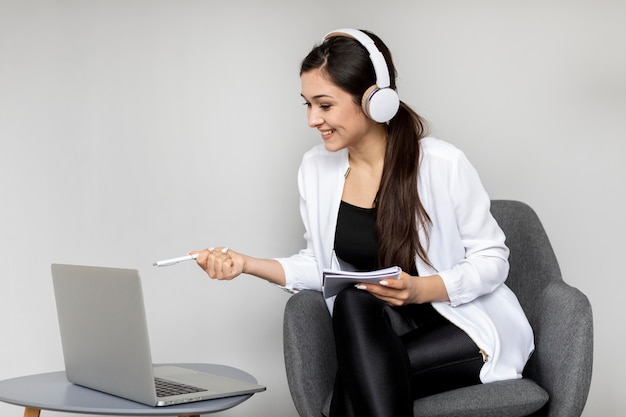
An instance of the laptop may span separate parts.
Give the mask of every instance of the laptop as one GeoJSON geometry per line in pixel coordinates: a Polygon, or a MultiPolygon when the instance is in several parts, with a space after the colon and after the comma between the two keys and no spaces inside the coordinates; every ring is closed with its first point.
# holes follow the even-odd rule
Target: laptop
{"type": "Polygon", "coordinates": [[[153,366],[140,276],[137,270],[75,265],[53,264],[51,269],[67,378],[72,383],[151,406],[164,406],[254,393],[264,391],[264,386],[241,380],[203,373],[182,367],[170,366],[153,366]],[[185,393],[162,392],[162,385],[168,386],[174,384],[185,393]]]}

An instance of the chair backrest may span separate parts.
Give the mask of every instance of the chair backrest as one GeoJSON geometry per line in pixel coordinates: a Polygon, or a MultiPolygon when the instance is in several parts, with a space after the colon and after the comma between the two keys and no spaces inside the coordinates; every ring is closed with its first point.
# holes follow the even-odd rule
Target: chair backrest
{"type": "Polygon", "coordinates": [[[536,315],[540,311],[535,307],[538,300],[537,295],[551,283],[563,281],[557,259],[551,245],[547,235],[537,215],[531,207],[519,201],[501,200],[492,200],[491,212],[506,235],[506,243],[510,250],[510,271],[506,284],[511,288],[518,298],[531,323],[539,320],[536,315]]]}
{"type": "Polygon", "coordinates": [[[591,379],[593,355],[593,322],[591,306],[587,297],[577,289],[564,282],[556,257],[545,231],[537,215],[528,205],[517,201],[494,200],[490,209],[506,236],[506,243],[511,252],[509,257],[510,269],[506,283],[517,296],[534,331],[536,349],[523,374],[534,380],[549,393],[550,398],[548,404],[532,416],[568,417],[581,415],[586,401],[591,379]]]}

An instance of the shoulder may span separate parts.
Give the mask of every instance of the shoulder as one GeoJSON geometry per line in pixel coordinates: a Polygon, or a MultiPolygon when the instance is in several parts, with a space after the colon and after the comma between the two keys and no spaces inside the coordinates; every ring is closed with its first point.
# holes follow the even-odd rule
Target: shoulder
{"type": "Polygon", "coordinates": [[[451,143],[432,137],[426,137],[421,140],[420,174],[422,178],[437,182],[455,182],[460,179],[466,181],[475,175],[475,169],[463,151],[451,143]]]}
{"type": "Polygon", "coordinates": [[[464,153],[458,148],[452,144],[443,140],[433,137],[424,137],[420,142],[423,159],[429,159],[453,161],[457,161],[465,158],[464,153]]]}
{"type": "Polygon", "coordinates": [[[450,170],[455,171],[459,170],[464,171],[469,170],[473,170],[473,166],[463,151],[450,143],[434,137],[425,137],[420,141],[421,145],[421,152],[420,169],[434,170],[438,171],[443,170],[449,171],[450,170]]]}

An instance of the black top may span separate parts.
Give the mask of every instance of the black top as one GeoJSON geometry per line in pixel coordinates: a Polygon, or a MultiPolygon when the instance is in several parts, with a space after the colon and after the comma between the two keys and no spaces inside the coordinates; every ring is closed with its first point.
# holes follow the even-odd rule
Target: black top
{"type": "Polygon", "coordinates": [[[378,247],[378,242],[376,234],[376,218],[375,209],[358,207],[345,202],[341,201],[337,222],[334,247],[336,255],[343,261],[353,265],[358,271],[368,271],[378,269],[377,251],[378,247]]]}

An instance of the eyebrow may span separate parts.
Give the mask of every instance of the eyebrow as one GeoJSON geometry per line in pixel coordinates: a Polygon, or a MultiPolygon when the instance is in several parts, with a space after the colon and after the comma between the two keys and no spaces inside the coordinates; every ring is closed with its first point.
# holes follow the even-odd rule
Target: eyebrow
{"type": "MultiPolygon", "coordinates": [[[[319,94],[312,97],[313,100],[317,99],[326,98],[335,98],[331,95],[325,94],[319,94]]],[[[306,100],[308,99],[302,93],[301,92],[300,96],[306,100]]]]}

